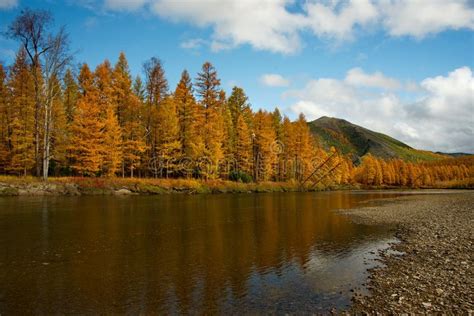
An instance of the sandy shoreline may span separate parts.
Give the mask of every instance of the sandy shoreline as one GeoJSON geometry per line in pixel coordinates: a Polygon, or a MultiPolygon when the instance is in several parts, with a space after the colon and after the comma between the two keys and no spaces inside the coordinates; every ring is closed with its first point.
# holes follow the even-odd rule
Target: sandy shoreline
{"type": "Polygon", "coordinates": [[[373,269],[368,284],[371,296],[354,295],[352,311],[358,313],[366,312],[397,313],[426,313],[435,312],[471,314],[474,312],[474,269],[473,265],[474,241],[474,191],[440,191],[435,194],[415,195],[377,201],[361,208],[339,211],[348,216],[355,222],[374,225],[385,224],[394,225],[396,237],[402,241],[381,254],[385,267],[373,269]],[[403,253],[402,255],[389,255],[395,251],[403,253]]]}

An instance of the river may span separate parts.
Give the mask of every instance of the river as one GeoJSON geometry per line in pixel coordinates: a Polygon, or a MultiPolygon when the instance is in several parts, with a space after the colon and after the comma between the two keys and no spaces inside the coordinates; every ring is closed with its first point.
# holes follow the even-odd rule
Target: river
{"type": "Polygon", "coordinates": [[[373,251],[384,247],[393,240],[387,227],[357,225],[332,210],[349,208],[369,199],[387,197],[383,192],[326,192],[321,193],[291,193],[145,196],[9,197],[0,198],[0,314],[113,314],[117,313],[168,314],[259,313],[326,312],[333,307],[343,309],[349,306],[353,288],[362,286],[367,278],[367,268],[375,264],[373,251]]]}

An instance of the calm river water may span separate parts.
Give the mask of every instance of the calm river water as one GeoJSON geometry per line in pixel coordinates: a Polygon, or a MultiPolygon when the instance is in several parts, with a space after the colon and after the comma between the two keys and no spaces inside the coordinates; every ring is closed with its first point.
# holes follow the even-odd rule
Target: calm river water
{"type": "Polygon", "coordinates": [[[75,197],[22,197],[0,198],[0,314],[54,314],[61,313],[102,314],[129,313],[133,314],[202,313],[324,312],[333,307],[345,308],[350,305],[351,289],[365,283],[367,276],[366,268],[372,263],[370,251],[386,246],[391,239],[387,228],[356,225],[331,210],[348,208],[368,199],[386,197],[383,193],[330,192],[326,193],[304,193],[138,196],[126,197],[105,196],[75,197]]]}

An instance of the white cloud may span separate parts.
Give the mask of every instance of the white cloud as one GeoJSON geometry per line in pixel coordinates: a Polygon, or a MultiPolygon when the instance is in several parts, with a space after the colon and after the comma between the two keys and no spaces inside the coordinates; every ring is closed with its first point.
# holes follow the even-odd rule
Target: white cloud
{"type": "MultiPolygon", "coordinates": [[[[408,36],[422,38],[429,34],[441,32],[450,29],[474,29],[474,6],[469,4],[469,0],[309,0],[298,2],[294,0],[188,0],[184,1],[168,0],[104,0],[104,5],[107,10],[134,11],[144,7],[149,11],[163,18],[178,22],[187,23],[202,28],[211,28],[210,48],[214,51],[228,49],[247,44],[255,49],[287,54],[296,53],[303,47],[300,34],[309,30],[317,37],[330,39],[339,42],[353,39],[359,31],[383,29],[392,36],[408,36]],[[289,6],[299,6],[299,10],[289,10],[289,6]]],[[[0,3],[13,3],[13,0],[0,0],[0,3]]],[[[80,0],[87,3],[93,0],[80,0]]]]}
{"type": "Polygon", "coordinates": [[[449,29],[459,29],[463,28],[474,29],[474,8],[473,3],[469,4],[469,0],[385,0],[380,2],[380,7],[383,17],[383,23],[390,35],[399,36],[407,35],[422,38],[431,33],[437,33],[449,29]]]}
{"type": "Polygon", "coordinates": [[[0,0],[0,9],[8,9],[16,7],[18,4],[18,0],[0,0]]]}
{"type": "Polygon", "coordinates": [[[303,89],[287,91],[284,95],[295,100],[291,108],[294,113],[304,112],[308,119],[315,119],[323,115],[343,118],[371,129],[386,133],[407,143],[416,148],[438,151],[456,152],[458,151],[474,153],[474,78],[470,67],[463,67],[453,71],[446,76],[439,76],[423,80],[419,85],[423,90],[423,94],[412,102],[402,101],[398,95],[384,91],[374,92],[368,92],[343,80],[328,78],[315,79],[308,81],[303,89]]]}
{"type": "Polygon", "coordinates": [[[285,87],[289,86],[290,82],[289,80],[278,74],[265,74],[260,77],[260,82],[266,86],[273,87],[285,87]]]}
{"type": "Polygon", "coordinates": [[[467,119],[471,124],[471,128],[474,128],[474,80],[472,70],[468,67],[462,67],[451,72],[447,77],[439,76],[432,78],[428,78],[422,81],[420,85],[428,92],[428,96],[424,101],[425,114],[427,118],[439,118],[453,122],[464,123],[467,119]]]}
{"type": "Polygon", "coordinates": [[[361,68],[354,68],[349,70],[346,76],[345,80],[348,84],[356,86],[362,86],[380,88],[391,90],[401,89],[401,83],[397,79],[387,77],[380,72],[376,72],[372,74],[368,74],[364,72],[361,68]]]}
{"type": "Polygon", "coordinates": [[[160,16],[175,21],[191,23],[201,27],[212,27],[213,31],[214,49],[221,49],[224,42],[224,47],[248,44],[257,49],[285,53],[293,53],[301,47],[300,40],[297,30],[304,26],[304,16],[287,11],[286,6],[292,1],[286,0],[268,0],[264,1],[242,0],[206,0],[196,1],[188,0],[184,6],[181,1],[167,0],[152,1],[151,7],[154,12],[160,16]]]}
{"type": "Polygon", "coordinates": [[[362,27],[374,22],[378,19],[379,13],[375,4],[370,0],[353,0],[344,5],[339,1],[331,1],[327,2],[317,1],[311,1],[306,4],[306,8],[308,24],[314,33],[319,36],[326,36],[338,39],[338,40],[349,39],[353,36],[353,31],[356,26],[362,27]]]}

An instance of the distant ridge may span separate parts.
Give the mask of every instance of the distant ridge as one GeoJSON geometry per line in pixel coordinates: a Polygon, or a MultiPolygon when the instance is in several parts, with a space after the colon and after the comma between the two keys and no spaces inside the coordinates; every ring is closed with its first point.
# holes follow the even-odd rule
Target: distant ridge
{"type": "Polygon", "coordinates": [[[436,154],[445,155],[453,157],[460,157],[467,156],[471,156],[474,154],[459,152],[448,153],[440,152],[436,152],[436,154]]]}
{"type": "Polygon", "coordinates": [[[370,130],[342,119],[323,116],[316,120],[308,123],[311,131],[319,140],[323,146],[327,149],[333,146],[344,154],[351,155],[355,162],[361,157],[369,153],[374,156],[386,159],[395,158],[399,158],[407,161],[430,160],[436,160],[449,157],[447,155],[428,151],[424,151],[415,149],[406,144],[387,135],[370,130]]]}

